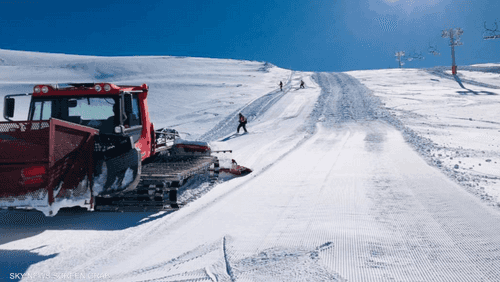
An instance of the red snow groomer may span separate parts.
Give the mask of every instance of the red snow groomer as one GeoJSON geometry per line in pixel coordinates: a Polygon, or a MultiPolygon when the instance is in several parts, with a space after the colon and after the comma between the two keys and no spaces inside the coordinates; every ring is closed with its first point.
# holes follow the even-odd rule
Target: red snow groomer
{"type": "Polygon", "coordinates": [[[179,140],[175,130],[162,128],[155,130],[150,120],[147,105],[148,86],[121,86],[108,83],[72,83],[61,85],[36,85],[32,94],[7,95],[4,100],[4,117],[8,122],[0,122],[0,208],[36,209],[48,216],[54,216],[60,208],[79,206],[92,210],[155,209],[179,208],[177,201],[177,190],[191,175],[208,173],[212,180],[218,177],[218,158],[212,155],[209,145],[205,142],[192,142],[179,140]],[[27,121],[13,121],[16,96],[32,95],[27,121]]]}

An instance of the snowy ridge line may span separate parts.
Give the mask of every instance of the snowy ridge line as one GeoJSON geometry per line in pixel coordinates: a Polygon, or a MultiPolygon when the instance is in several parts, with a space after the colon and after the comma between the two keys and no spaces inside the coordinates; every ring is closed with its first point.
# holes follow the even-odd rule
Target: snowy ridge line
{"type": "MultiPolygon", "coordinates": [[[[270,92],[249,102],[245,105],[232,113],[210,130],[198,138],[198,140],[203,140],[209,142],[219,139],[235,131],[238,122],[237,121],[238,113],[242,113],[247,119],[248,123],[257,119],[282,98],[289,90],[281,91],[277,89],[270,92]]],[[[286,85],[290,85],[293,76],[295,72],[291,71],[286,85]]]]}
{"type": "Polygon", "coordinates": [[[269,72],[269,69],[273,68],[274,66],[275,68],[275,65],[271,63],[267,62],[264,62],[263,66],[258,69],[258,71],[263,72],[269,72]]]}
{"type": "Polygon", "coordinates": [[[460,69],[462,69],[470,71],[475,71],[489,73],[495,73],[500,74],[500,65],[493,65],[489,66],[483,65],[471,65],[469,66],[460,66],[460,69]]]}

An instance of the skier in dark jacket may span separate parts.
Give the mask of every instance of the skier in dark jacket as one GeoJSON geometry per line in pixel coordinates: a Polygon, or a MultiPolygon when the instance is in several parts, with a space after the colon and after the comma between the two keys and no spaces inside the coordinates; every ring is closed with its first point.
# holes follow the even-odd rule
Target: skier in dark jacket
{"type": "Polygon", "coordinates": [[[283,91],[283,85],[282,81],[280,81],[279,86],[280,86],[280,90],[283,91]]]}
{"type": "Polygon", "coordinates": [[[237,133],[239,133],[240,128],[243,128],[245,132],[246,133],[247,133],[246,126],[247,120],[240,112],[239,115],[239,124],[237,129],[237,133]]]}

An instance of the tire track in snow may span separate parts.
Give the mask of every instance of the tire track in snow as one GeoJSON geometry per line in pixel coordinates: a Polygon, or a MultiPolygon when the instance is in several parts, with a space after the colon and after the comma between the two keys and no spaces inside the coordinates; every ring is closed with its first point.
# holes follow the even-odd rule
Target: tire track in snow
{"type": "Polygon", "coordinates": [[[232,278],[229,275],[225,260],[226,256],[225,252],[226,236],[210,244],[204,244],[179,256],[148,267],[141,268],[113,276],[113,281],[201,281],[227,281],[232,278]],[[207,266],[193,270],[181,271],[187,265],[196,262],[196,260],[215,254],[222,260],[212,265],[207,266]],[[170,271],[177,272],[172,274],[164,275],[170,271]],[[153,277],[155,278],[144,280],[143,277],[153,277]]]}
{"type": "Polygon", "coordinates": [[[380,99],[372,95],[370,91],[356,79],[349,75],[342,73],[316,73],[311,77],[322,89],[321,94],[311,115],[309,121],[309,132],[314,131],[315,123],[321,122],[323,126],[330,128],[337,127],[341,124],[346,122],[374,120],[380,118],[380,99]]]}
{"type": "Polygon", "coordinates": [[[223,250],[224,262],[227,275],[229,276],[232,282],[236,281],[235,280],[233,271],[231,267],[227,253],[226,242],[226,236],[224,236],[223,239],[223,244],[222,246],[223,250]]]}
{"type": "Polygon", "coordinates": [[[248,123],[255,121],[266,112],[284,96],[290,91],[292,79],[296,72],[292,71],[283,88],[283,91],[278,90],[274,90],[252,101],[229,115],[212,129],[201,136],[197,139],[209,142],[219,139],[232,133],[234,133],[238,123],[238,113],[242,113],[247,119],[248,123]]]}

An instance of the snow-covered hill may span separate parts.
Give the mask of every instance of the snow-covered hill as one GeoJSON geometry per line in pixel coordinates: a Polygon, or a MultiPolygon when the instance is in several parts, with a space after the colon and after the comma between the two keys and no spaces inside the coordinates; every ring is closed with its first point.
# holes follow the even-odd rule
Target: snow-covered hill
{"type": "Polygon", "coordinates": [[[178,211],[171,213],[119,213],[61,212],[53,218],[42,218],[36,213],[0,212],[0,279],[31,281],[399,281],[500,281],[500,142],[500,83],[499,64],[459,67],[459,76],[455,79],[446,68],[355,71],[344,73],[309,73],[280,69],[268,63],[215,59],[166,57],[91,57],[19,52],[0,50],[0,95],[18,92],[29,92],[34,83],[107,81],[116,83],[137,84],[148,83],[151,87],[148,106],[156,126],[170,126],[184,133],[186,139],[208,140],[215,149],[234,149],[233,158],[254,170],[251,175],[210,186],[205,183],[189,188],[203,190],[203,195],[178,211]],[[249,134],[228,138],[236,129],[238,111],[247,116],[249,134]],[[278,89],[279,80],[286,84],[282,92],[278,89]],[[299,89],[300,80],[305,81],[306,89],[299,89]]]}
{"type": "Polygon", "coordinates": [[[148,99],[149,108],[153,122],[158,128],[166,126],[175,127],[179,131],[191,134],[194,139],[205,132],[230,113],[239,110],[242,106],[265,93],[277,88],[280,80],[285,81],[290,77],[290,71],[274,67],[268,63],[219,59],[168,57],[95,57],[11,51],[7,50],[0,50],[0,104],[3,108],[3,95],[7,94],[32,92],[33,86],[38,83],[97,82],[111,82],[117,84],[141,85],[146,82],[150,87],[150,95],[148,99]]]}

